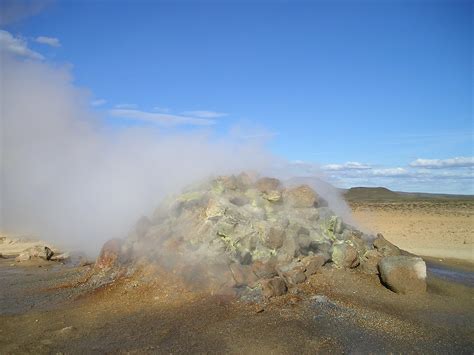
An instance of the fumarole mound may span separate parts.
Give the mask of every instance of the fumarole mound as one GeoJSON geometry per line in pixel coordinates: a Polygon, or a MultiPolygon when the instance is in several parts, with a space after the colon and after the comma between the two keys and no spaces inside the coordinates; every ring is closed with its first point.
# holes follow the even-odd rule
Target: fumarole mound
{"type": "Polygon", "coordinates": [[[388,242],[380,235],[376,237],[367,235],[347,224],[328,207],[326,202],[308,185],[286,187],[277,179],[265,177],[257,179],[245,173],[235,176],[223,176],[190,188],[182,194],[166,201],[156,210],[151,218],[142,217],[125,241],[111,240],[105,244],[95,266],[96,274],[113,278],[120,274],[133,272],[143,266],[152,264],[181,277],[184,282],[217,293],[230,293],[244,297],[270,297],[282,295],[291,287],[296,287],[326,264],[340,268],[356,268],[362,272],[378,274],[380,270],[380,263],[384,258],[390,272],[396,271],[392,279],[400,279],[403,284],[412,277],[415,287],[398,288],[408,292],[422,289],[424,284],[423,270],[412,260],[407,269],[400,250],[388,242]],[[395,267],[391,267],[390,257],[402,258],[395,267]],[[413,264],[416,270],[408,270],[413,264]]]}

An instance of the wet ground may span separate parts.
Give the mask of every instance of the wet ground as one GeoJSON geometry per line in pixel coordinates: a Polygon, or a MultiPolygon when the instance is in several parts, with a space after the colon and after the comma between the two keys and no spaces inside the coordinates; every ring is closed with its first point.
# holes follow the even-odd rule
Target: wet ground
{"type": "MultiPolygon", "coordinates": [[[[400,296],[382,287],[376,276],[368,276],[355,271],[343,271],[326,267],[303,284],[297,292],[260,304],[247,303],[223,296],[212,296],[183,289],[170,278],[162,277],[151,283],[141,278],[121,280],[99,290],[92,290],[79,282],[89,271],[89,266],[74,268],[52,263],[33,264],[20,266],[10,260],[0,259],[0,353],[277,353],[335,353],[398,352],[471,354],[474,349],[474,289],[470,282],[452,282],[449,276],[438,277],[440,266],[429,274],[429,291],[423,296],[400,296]]],[[[468,279],[473,276],[464,268],[453,268],[454,272],[466,272],[468,279]]],[[[450,267],[445,263],[441,264],[442,273],[450,267]]]]}

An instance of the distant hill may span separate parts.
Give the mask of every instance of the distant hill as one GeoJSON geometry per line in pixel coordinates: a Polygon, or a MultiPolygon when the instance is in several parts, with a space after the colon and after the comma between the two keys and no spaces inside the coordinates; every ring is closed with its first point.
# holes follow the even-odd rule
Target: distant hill
{"type": "Polygon", "coordinates": [[[459,195],[443,194],[421,193],[398,192],[382,187],[354,187],[342,191],[345,199],[350,202],[363,201],[395,201],[418,200],[474,200],[474,195],[459,195]]]}

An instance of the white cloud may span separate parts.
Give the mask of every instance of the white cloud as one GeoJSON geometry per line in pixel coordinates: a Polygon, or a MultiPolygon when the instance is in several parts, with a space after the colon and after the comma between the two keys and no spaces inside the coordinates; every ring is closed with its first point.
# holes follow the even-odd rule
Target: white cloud
{"type": "Polygon", "coordinates": [[[418,159],[410,163],[410,167],[416,167],[430,169],[456,168],[463,167],[474,167],[474,157],[454,157],[456,158],[444,159],[418,159]]]}
{"type": "Polygon", "coordinates": [[[410,172],[406,169],[399,167],[394,168],[376,169],[375,169],[370,172],[371,175],[378,177],[406,177],[410,176],[410,172]]]}
{"type": "Polygon", "coordinates": [[[138,105],[134,104],[123,103],[119,104],[116,104],[114,107],[118,109],[134,109],[138,108],[138,105]]]}
{"type": "Polygon", "coordinates": [[[27,42],[23,38],[14,36],[10,33],[6,31],[0,29],[0,51],[12,55],[33,59],[39,60],[43,60],[45,58],[41,54],[32,50],[28,48],[27,42]]]}
{"type": "Polygon", "coordinates": [[[183,115],[198,117],[201,118],[217,118],[226,116],[229,114],[225,113],[218,112],[203,110],[199,110],[197,111],[188,111],[180,113],[183,115]]]}
{"type": "Polygon", "coordinates": [[[54,37],[40,36],[35,39],[35,40],[37,43],[44,44],[48,45],[52,47],[60,47],[61,45],[59,39],[54,37]]]}
{"type": "Polygon", "coordinates": [[[178,125],[184,125],[205,126],[212,125],[216,122],[209,119],[199,118],[177,115],[166,114],[162,113],[150,112],[146,112],[137,110],[125,109],[114,109],[109,111],[109,114],[114,117],[132,119],[140,121],[160,123],[160,124],[169,126],[178,125]]]}
{"type": "Polygon", "coordinates": [[[366,170],[371,169],[371,166],[367,164],[356,162],[347,162],[343,164],[332,164],[324,165],[321,169],[328,171],[337,171],[356,170],[366,170]]]}
{"type": "Polygon", "coordinates": [[[104,105],[107,101],[104,99],[96,99],[98,100],[93,100],[91,103],[92,106],[97,106],[95,107],[99,106],[104,105]]]}

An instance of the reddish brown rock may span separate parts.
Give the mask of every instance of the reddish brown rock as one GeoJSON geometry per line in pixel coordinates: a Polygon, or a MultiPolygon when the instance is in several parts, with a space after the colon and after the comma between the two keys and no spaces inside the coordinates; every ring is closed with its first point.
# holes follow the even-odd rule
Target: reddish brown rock
{"type": "Polygon", "coordinates": [[[252,267],[249,265],[242,265],[237,263],[233,263],[228,267],[231,271],[237,286],[248,286],[253,287],[259,279],[252,270],[252,267]]]}
{"type": "Polygon", "coordinates": [[[122,261],[124,261],[124,256],[121,251],[123,243],[123,240],[116,238],[108,241],[103,246],[99,256],[96,261],[95,266],[96,269],[104,270],[108,270],[118,265],[122,261]]]}
{"type": "Polygon", "coordinates": [[[309,207],[313,207],[316,203],[318,199],[317,195],[313,189],[307,185],[300,185],[300,186],[292,188],[286,190],[283,198],[293,207],[300,208],[309,207]]]}
{"type": "Polygon", "coordinates": [[[277,190],[280,186],[280,182],[279,180],[275,178],[263,177],[258,180],[255,185],[258,190],[265,193],[275,190],[277,190]]]}
{"type": "Polygon", "coordinates": [[[278,277],[274,277],[274,278],[261,281],[262,291],[263,296],[268,298],[277,296],[281,296],[287,292],[287,287],[285,282],[282,278],[278,277]]]}
{"type": "Polygon", "coordinates": [[[325,256],[320,254],[316,254],[318,255],[314,255],[308,256],[302,259],[302,263],[305,268],[305,274],[307,277],[314,274],[325,264],[327,260],[325,256]]]}

